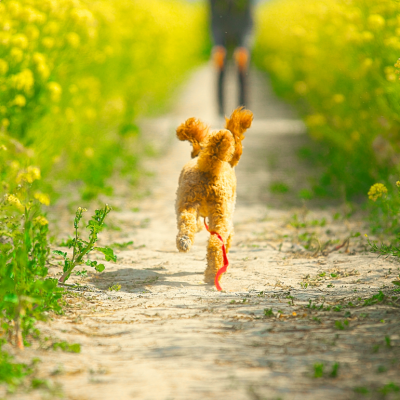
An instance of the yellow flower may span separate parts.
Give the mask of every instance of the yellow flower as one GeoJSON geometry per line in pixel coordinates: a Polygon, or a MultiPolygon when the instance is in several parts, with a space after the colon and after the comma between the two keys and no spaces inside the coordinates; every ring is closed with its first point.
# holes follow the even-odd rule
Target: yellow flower
{"type": "Polygon", "coordinates": [[[39,216],[34,219],[34,223],[42,226],[48,225],[48,220],[43,216],[39,216]]]}
{"type": "Polygon", "coordinates": [[[38,74],[41,78],[45,80],[49,77],[50,73],[49,67],[45,64],[43,63],[41,63],[36,66],[36,70],[38,74]]]}
{"type": "Polygon", "coordinates": [[[11,57],[14,62],[17,63],[21,62],[23,59],[23,51],[19,48],[15,47],[11,49],[10,54],[11,57]]]}
{"type": "Polygon", "coordinates": [[[80,43],[80,38],[78,34],[74,32],[69,32],[66,36],[67,43],[72,47],[75,48],[79,47],[80,43]]]}
{"type": "Polygon", "coordinates": [[[59,101],[62,93],[62,89],[60,85],[56,82],[49,82],[47,85],[47,87],[50,93],[50,97],[52,101],[57,102],[59,101]]]}
{"type": "Polygon", "coordinates": [[[5,75],[7,72],[9,68],[7,61],[6,61],[2,59],[0,59],[0,75],[5,75]]]}
{"type": "Polygon", "coordinates": [[[21,90],[28,94],[30,93],[33,87],[34,83],[34,79],[32,71],[29,69],[24,69],[23,71],[11,77],[12,86],[16,89],[21,90]]]}
{"type": "Polygon", "coordinates": [[[40,33],[39,29],[35,26],[33,25],[31,25],[26,28],[25,32],[29,40],[31,41],[35,40],[39,37],[40,33]]]}
{"type": "Polygon", "coordinates": [[[317,126],[324,125],[326,122],[326,120],[324,116],[320,114],[315,114],[313,115],[307,116],[306,121],[308,125],[313,126],[317,126]]]}
{"type": "Polygon", "coordinates": [[[307,85],[305,82],[301,81],[297,81],[296,83],[295,81],[294,87],[295,91],[300,95],[304,95],[306,94],[308,90],[307,85]]]}
{"type": "Polygon", "coordinates": [[[42,44],[46,49],[50,49],[54,47],[55,42],[53,38],[51,37],[44,37],[42,40],[42,44]]]}
{"type": "Polygon", "coordinates": [[[22,108],[23,107],[26,105],[26,98],[22,95],[17,95],[14,99],[12,103],[12,104],[22,108]]]}
{"type": "Polygon", "coordinates": [[[371,28],[375,30],[379,30],[385,26],[385,20],[381,15],[377,14],[373,14],[368,17],[368,23],[371,28]]]}
{"type": "Polygon", "coordinates": [[[85,148],[84,152],[85,156],[89,158],[93,158],[93,157],[95,153],[94,154],[94,149],[92,147],[88,147],[86,148],[85,148]]]}
{"type": "Polygon", "coordinates": [[[50,70],[46,62],[46,59],[44,55],[40,53],[36,52],[33,55],[32,59],[36,66],[36,70],[39,75],[42,79],[46,79],[48,78],[50,74],[50,70]]]}
{"type": "Polygon", "coordinates": [[[19,211],[23,212],[25,211],[25,207],[21,204],[20,200],[14,195],[8,194],[10,195],[5,195],[5,199],[7,203],[13,207],[17,208],[19,211]]]}
{"type": "Polygon", "coordinates": [[[48,195],[40,192],[36,192],[34,195],[34,198],[38,200],[40,203],[45,205],[48,206],[50,205],[50,199],[48,195]]]}
{"type": "Polygon", "coordinates": [[[21,183],[23,181],[30,183],[35,182],[33,181],[38,180],[41,178],[40,169],[36,167],[32,166],[29,166],[26,170],[20,171],[17,175],[16,179],[17,183],[21,183]]]}
{"type": "Polygon", "coordinates": [[[20,3],[16,1],[9,1],[7,5],[8,10],[13,17],[17,17],[20,13],[22,8],[20,3]]]}
{"type": "Polygon", "coordinates": [[[58,32],[60,28],[60,27],[58,23],[54,21],[51,21],[44,27],[43,32],[46,34],[53,36],[55,36],[58,32]]]}
{"type": "Polygon", "coordinates": [[[355,142],[360,140],[360,133],[357,131],[353,131],[351,134],[351,139],[355,142]]]}
{"type": "Polygon", "coordinates": [[[10,163],[10,168],[14,170],[18,170],[20,167],[20,165],[18,161],[15,160],[10,163]]]}
{"type": "Polygon", "coordinates": [[[370,200],[376,201],[376,200],[384,195],[386,195],[388,192],[387,188],[382,184],[381,183],[377,183],[373,185],[372,185],[368,193],[368,196],[370,200]]]}
{"type": "Polygon", "coordinates": [[[362,38],[365,42],[369,42],[373,40],[374,38],[374,34],[368,31],[364,31],[363,33],[362,31],[362,38]]]}
{"type": "Polygon", "coordinates": [[[345,97],[341,94],[335,94],[333,97],[333,101],[338,104],[343,103],[345,99],[345,97]]]}
{"type": "Polygon", "coordinates": [[[5,128],[7,128],[10,124],[10,123],[9,119],[5,118],[4,117],[1,121],[1,126],[5,128]]]}
{"type": "Polygon", "coordinates": [[[28,46],[28,38],[23,34],[18,34],[13,37],[12,37],[11,41],[14,46],[22,49],[26,49],[28,46]]]}

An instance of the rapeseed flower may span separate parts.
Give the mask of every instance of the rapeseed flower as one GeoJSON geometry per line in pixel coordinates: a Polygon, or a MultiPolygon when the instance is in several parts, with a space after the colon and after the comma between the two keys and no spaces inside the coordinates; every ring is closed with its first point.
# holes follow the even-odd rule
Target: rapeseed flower
{"type": "Polygon", "coordinates": [[[375,183],[377,184],[372,185],[368,193],[368,196],[370,200],[376,201],[376,200],[384,195],[385,195],[389,192],[388,191],[384,184],[379,183],[375,183]]]}
{"type": "Polygon", "coordinates": [[[368,17],[368,23],[372,30],[379,30],[383,28],[385,25],[385,20],[381,15],[377,14],[373,14],[368,17]]]}
{"type": "Polygon", "coordinates": [[[50,205],[50,197],[46,194],[40,192],[36,192],[34,195],[34,198],[38,200],[40,203],[45,205],[48,206],[50,205]]]}
{"type": "Polygon", "coordinates": [[[28,46],[28,38],[23,34],[18,34],[13,37],[12,36],[11,42],[14,46],[22,49],[26,49],[28,46]]]}
{"type": "Polygon", "coordinates": [[[34,83],[34,79],[32,71],[29,69],[24,69],[23,71],[15,75],[11,76],[11,82],[13,87],[18,90],[23,91],[28,94],[30,93],[33,87],[34,83]]]}
{"type": "Polygon", "coordinates": [[[80,43],[80,37],[77,33],[73,32],[69,32],[66,36],[66,40],[69,45],[74,48],[75,48],[79,47],[80,43]]]}
{"type": "Polygon", "coordinates": [[[20,183],[24,181],[28,183],[32,183],[36,180],[39,180],[41,177],[40,169],[37,167],[31,166],[27,166],[29,167],[25,170],[21,171],[17,174],[16,181],[18,183],[20,183]]]}
{"type": "Polygon", "coordinates": [[[0,59],[0,75],[5,75],[8,71],[9,67],[8,63],[4,59],[0,59]]]}
{"type": "Polygon", "coordinates": [[[24,54],[22,50],[19,48],[15,47],[11,49],[10,54],[11,58],[14,63],[20,63],[23,59],[24,54]]]}
{"type": "Polygon", "coordinates": [[[62,89],[59,83],[55,82],[49,82],[47,85],[47,87],[50,93],[50,99],[54,102],[58,102],[60,99],[62,93],[62,89]]]}
{"type": "Polygon", "coordinates": [[[33,222],[36,224],[43,226],[48,225],[49,222],[48,221],[44,216],[39,216],[35,218],[34,218],[33,222]]]}
{"type": "Polygon", "coordinates": [[[25,207],[24,207],[19,199],[14,195],[10,194],[6,194],[5,196],[5,200],[8,204],[22,212],[26,211],[25,210],[25,207]]]}
{"type": "Polygon", "coordinates": [[[22,108],[23,107],[26,105],[26,98],[22,95],[17,95],[12,102],[12,105],[15,105],[22,108]]]}

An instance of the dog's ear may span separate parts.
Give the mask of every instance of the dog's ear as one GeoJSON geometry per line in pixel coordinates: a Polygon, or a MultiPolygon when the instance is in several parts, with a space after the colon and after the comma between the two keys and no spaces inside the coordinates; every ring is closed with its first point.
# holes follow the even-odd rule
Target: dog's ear
{"type": "Polygon", "coordinates": [[[245,137],[244,134],[250,127],[252,123],[253,119],[253,113],[249,110],[247,110],[242,106],[234,110],[231,115],[230,118],[226,118],[226,123],[225,128],[231,131],[235,139],[235,152],[230,163],[232,167],[238,164],[242,153],[242,141],[245,137]]]}
{"type": "Polygon", "coordinates": [[[176,133],[179,140],[183,141],[187,140],[192,144],[193,148],[191,155],[193,158],[197,156],[201,150],[202,145],[205,141],[208,135],[209,131],[209,127],[199,120],[195,118],[189,118],[177,128],[176,133]]]}

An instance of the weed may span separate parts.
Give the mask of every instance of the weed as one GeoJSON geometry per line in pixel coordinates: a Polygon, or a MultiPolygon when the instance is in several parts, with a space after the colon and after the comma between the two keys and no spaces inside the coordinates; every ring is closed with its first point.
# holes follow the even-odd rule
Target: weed
{"type": "Polygon", "coordinates": [[[81,349],[81,348],[80,344],[74,343],[76,344],[69,344],[68,342],[62,341],[64,342],[57,342],[53,343],[52,347],[54,351],[55,350],[60,349],[65,352],[78,353],[80,353],[81,349]]]}
{"type": "Polygon", "coordinates": [[[384,365],[379,365],[377,369],[378,374],[379,373],[383,373],[387,372],[387,367],[383,366],[384,365]]]}
{"type": "Polygon", "coordinates": [[[268,308],[270,309],[264,309],[264,316],[269,318],[274,316],[274,314],[272,308],[268,308]]]}
{"type": "Polygon", "coordinates": [[[344,330],[345,328],[349,326],[349,322],[347,319],[342,322],[343,321],[336,320],[334,325],[336,329],[340,330],[344,330]]]}
{"type": "Polygon", "coordinates": [[[355,389],[354,387],[354,392],[358,394],[364,395],[368,395],[370,392],[368,388],[364,387],[356,387],[355,389]]]}
{"type": "Polygon", "coordinates": [[[271,193],[281,194],[286,193],[289,191],[289,186],[286,184],[282,182],[273,182],[272,184],[271,182],[270,189],[271,193]]]}
{"type": "Polygon", "coordinates": [[[95,210],[95,213],[90,220],[87,226],[90,232],[88,242],[82,239],[79,234],[79,224],[86,209],[78,207],[74,221],[75,237],[70,243],[70,247],[73,247],[73,254],[71,259],[67,258],[67,253],[57,250],[52,253],[62,256],[64,260],[63,274],[60,278],[58,282],[63,283],[70,277],[71,273],[75,267],[84,263],[88,266],[95,268],[96,271],[101,272],[105,269],[104,264],[99,264],[95,261],[88,260],[84,262],[83,258],[92,251],[95,250],[103,253],[106,261],[117,261],[113,251],[110,247],[94,247],[98,239],[98,234],[104,229],[104,220],[111,210],[110,206],[106,205],[103,209],[95,210]]]}
{"type": "Polygon", "coordinates": [[[332,370],[330,374],[330,377],[335,378],[338,376],[338,372],[340,364],[337,362],[335,362],[332,367],[332,370]]]}
{"type": "Polygon", "coordinates": [[[109,291],[120,291],[121,289],[121,285],[119,284],[116,284],[112,285],[110,288],[109,286],[109,291]]]}
{"type": "Polygon", "coordinates": [[[319,378],[323,377],[324,371],[324,364],[322,363],[315,363],[313,367],[314,369],[314,378],[319,378]]]}
{"type": "Polygon", "coordinates": [[[400,387],[392,382],[389,383],[378,389],[378,392],[385,396],[391,393],[399,393],[400,391],[400,387]]]}
{"type": "Polygon", "coordinates": [[[77,271],[76,270],[75,275],[78,276],[86,277],[88,272],[86,269],[81,270],[83,271],[77,271]]]}
{"type": "Polygon", "coordinates": [[[125,249],[134,244],[134,242],[132,241],[127,241],[129,242],[119,243],[114,243],[109,246],[112,248],[118,249],[120,250],[125,249]]]}

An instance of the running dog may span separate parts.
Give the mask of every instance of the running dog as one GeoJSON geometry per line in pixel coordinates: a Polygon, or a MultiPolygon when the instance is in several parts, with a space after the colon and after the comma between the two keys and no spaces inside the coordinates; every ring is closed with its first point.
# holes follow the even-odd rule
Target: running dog
{"type": "Polygon", "coordinates": [[[236,177],[234,168],[238,163],[242,154],[242,143],[246,130],[250,128],[253,118],[252,112],[239,106],[226,121],[225,129],[212,131],[202,122],[195,118],[190,118],[180,125],[176,131],[178,139],[182,141],[188,140],[192,145],[192,159],[184,166],[180,175],[176,201],[176,208],[178,232],[176,239],[177,249],[181,252],[188,252],[193,244],[195,234],[201,230],[203,226],[201,218],[208,218],[211,233],[216,233],[210,236],[207,251],[207,266],[204,279],[206,283],[213,283],[218,270],[223,266],[223,252],[219,236],[223,241],[228,252],[234,232],[232,219],[236,200],[236,177]]]}

